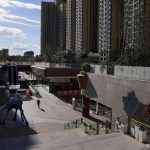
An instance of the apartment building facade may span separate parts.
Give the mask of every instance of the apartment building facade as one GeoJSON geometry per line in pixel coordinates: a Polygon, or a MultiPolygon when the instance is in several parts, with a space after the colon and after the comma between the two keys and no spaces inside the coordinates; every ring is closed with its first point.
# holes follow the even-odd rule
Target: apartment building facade
{"type": "Polygon", "coordinates": [[[64,51],[66,48],[66,0],[56,0],[55,4],[56,2],[57,12],[57,51],[64,51]]]}
{"type": "Polygon", "coordinates": [[[122,12],[122,0],[99,0],[98,3],[98,48],[100,61],[108,62],[116,59],[118,51],[119,51],[120,45],[119,41],[120,41],[121,30],[122,12]]]}
{"type": "Polygon", "coordinates": [[[87,52],[91,52],[99,55],[100,62],[101,61],[108,61],[115,60],[117,56],[120,46],[120,40],[122,15],[123,15],[122,9],[123,1],[121,0],[73,0],[68,0],[67,3],[67,20],[66,41],[66,48],[69,49],[75,49],[76,56],[76,60],[77,62],[81,62],[81,57],[82,53],[87,52]],[[76,9],[76,14],[75,12],[76,9]],[[74,38],[71,37],[73,36],[74,38]],[[75,46],[74,44],[75,41],[75,46]]]}
{"type": "Polygon", "coordinates": [[[9,49],[3,49],[1,50],[0,51],[0,56],[2,56],[5,60],[9,55],[9,49]]]}
{"type": "Polygon", "coordinates": [[[76,41],[75,46],[76,58],[80,63],[81,56],[83,52],[89,51],[95,53],[97,53],[97,0],[76,0],[76,41]]]}
{"type": "Polygon", "coordinates": [[[150,13],[150,1],[148,0],[124,0],[124,49],[127,50],[131,50],[137,48],[145,47],[146,43],[145,44],[143,40],[145,37],[144,29],[146,29],[147,21],[149,21],[150,13]]]}
{"type": "Polygon", "coordinates": [[[49,55],[49,58],[57,49],[57,20],[56,19],[57,15],[57,11],[56,6],[54,2],[46,2],[42,1],[41,6],[41,56],[44,57],[48,55],[49,55]]]}
{"type": "Polygon", "coordinates": [[[66,9],[66,49],[71,51],[74,52],[75,50],[75,42],[76,38],[75,40],[76,34],[76,0],[67,0],[66,9]]]}

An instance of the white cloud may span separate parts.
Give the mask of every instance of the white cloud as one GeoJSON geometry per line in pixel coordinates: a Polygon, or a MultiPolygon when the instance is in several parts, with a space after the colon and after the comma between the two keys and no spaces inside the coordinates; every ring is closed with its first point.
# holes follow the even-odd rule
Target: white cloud
{"type": "Polygon", "coordinates": [[[15,42],[15,44],[14,42],[10,48],[10,55],[22,55],[25,53],[23,52],[29,51],[33,51],[35,55],[39,54],[40,50],[40,49],[39,45],[28,43],[15,42]]]}
{"type": "Polygon", "coordinates": [[[26,38],[26,37],[25,33],[21,30],[16,28],[12,28],[0,26],[0,36],[5,36],[11,38],[26,38]]]}
{"type": "Polygon", "coordinates": [[[31,3],[25,3],[13,0],[0,0],[0,7],[18,7],[32,9],[41,9],[40,5],[36,5],[31,3]]]}
{"type": "Polygon", "coordinates": [[[15,5],[13,6],[19,7],[31,9],[40,9],[42,8],[38,5],[37,5],[30,3],[25,3],[17,1],[10,1],[10,4],[15,5]]]}
{"type": "Polygon", "coordinates": [[[5,22],[12,22],[21,24],[35,26],[40,24],[40,22],[39,21],[35,21],[24,17],[13,15],[10,14],[9,10],[8,10],[1,8],[0,9],[0,21],[5,22]]]}
{"type": "Polygon", "coordinates": [[[0,15],[4,14],[8,14],[9,12],[10,11],[2,8],[0,8],[0,15]]]}
{"type": "Polygon", "coordinates": [[[0,0],[0,7],[13,7],[11,4],[10,5],[8,0],[0,0]]]}

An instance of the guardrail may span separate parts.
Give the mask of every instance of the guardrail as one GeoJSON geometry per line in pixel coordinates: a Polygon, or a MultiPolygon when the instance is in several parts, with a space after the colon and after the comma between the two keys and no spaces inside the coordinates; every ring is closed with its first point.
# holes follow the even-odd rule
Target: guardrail
{"type": "Polygon", "coordinates": [[[95,135],[100,133],[99,130],[99,123],[92,121],[86,118],[80,118],[82,119],[77,119],[74,121],[69,122],[64,124],[64,129],[67,130],[77,128],[81,128],[86,134],[91,135],[95,135]]]}
{"type": "Polygon", "coordinates": [[[148,125],[132,118],[125,117],[121,117],[111,122],[112,126],[112,129],[110,129],[107,124],[108,123],[99,123],[86,119],[88,118],[83,118],[77,119],[74,121],[69,122],[64,124],[64,129],[67,130],[77,128],[81,128],[86,134],[90,135],[103,134],[107,134],[112,133],[121,132],[125,134],[127,134],[141,142],[150,144],[150,125],[148,125]]]}
{"type": "Polygon", "coordinates": [[[67,130],[76,128],[80,128],[83,122],[83,118],[79,118],[81,119],[77,119],[74,121],[69,122],[64,124],[64,129],[67,130]]]}
{"type": "Polygon", "coordinates": [[[29,85],[29,89],[32,94],[36,96],[40,96],[40,94],[38,90],[32,85],[29,85]]]}
{"type": "Polygon", "coordinates": [[[90,123],[87,121],[83,119],[83,122],[81,127],[84,132],[89,135],[94,135],[99,134],[99,124],[95,122],[91,123],[90,123]]]}
{"type": "Polygon", "coordinates": [[[118,118],[112,123],[114,123],[114,127],[116,127],[111,131],[114,132],[121,132],[127,134],[136,139],[140,141],[141,142],[145,143],[149,143],[150,145],[150,125],[148,125],[132,118],[124,117],[126,118],[118,118]]]}

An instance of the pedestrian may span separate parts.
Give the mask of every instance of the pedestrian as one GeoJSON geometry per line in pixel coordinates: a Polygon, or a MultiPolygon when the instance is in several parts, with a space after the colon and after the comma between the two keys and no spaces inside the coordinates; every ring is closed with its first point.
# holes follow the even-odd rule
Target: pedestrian
{"type": "Polygon", "coordinates": [[[37,103],[39,109],[40,107],[40,100],[38,98],[37,103]]]}

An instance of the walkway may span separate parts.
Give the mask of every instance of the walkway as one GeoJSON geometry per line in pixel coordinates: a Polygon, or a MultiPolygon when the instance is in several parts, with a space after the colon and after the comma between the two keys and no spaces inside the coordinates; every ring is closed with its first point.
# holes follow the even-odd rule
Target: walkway
{"type": "Polygon", "coordinates": [[[40,110],[37,106],[36,100],[39,98],[33,96],[31,101],[24,101],[23,104],[24,113],[26,117],[29,122],[29,126],[25,126],[18,122],[17,123],[10,120],[10,118],[5,127],[0,126],[0,148],[7,150],[30,150],[28,149],[37,150],[141,150],[144,145],[136,140],[128,136],[121,133],[116,133],[104,135],[86,136],[80,129],[68,130],[63,131],[64,123],[80,118],[82,116],[77,112],[73,110],[70,104],[65,103],[53,95],[49,93],[40,87],[36,87],[39,91],[42,97],[40,98],[41,104],[41,108],[45,110],[45,112],[40,110]]]}
{"type": "Polygon", "coordinates": [[[26,101],[23,103],[23,107],[25,115],[27,116],[27,120],[29,120],[29,123],[32,124],[52,122],[53,123],[58,123],[63,124],[70,121],[81,118],[81,115],[73,110],[71,105],[65,103],[52,94],[46,91],[41,87],[36,87],[37,89],[40,93],[42,97],[43,98],[38,98],[33,96],[31,101],[26,101]],[[43,111],[41,111],[37,106],[37,99],[40,99],[41,104],[41,108],[45,110],[43,111]]]}

